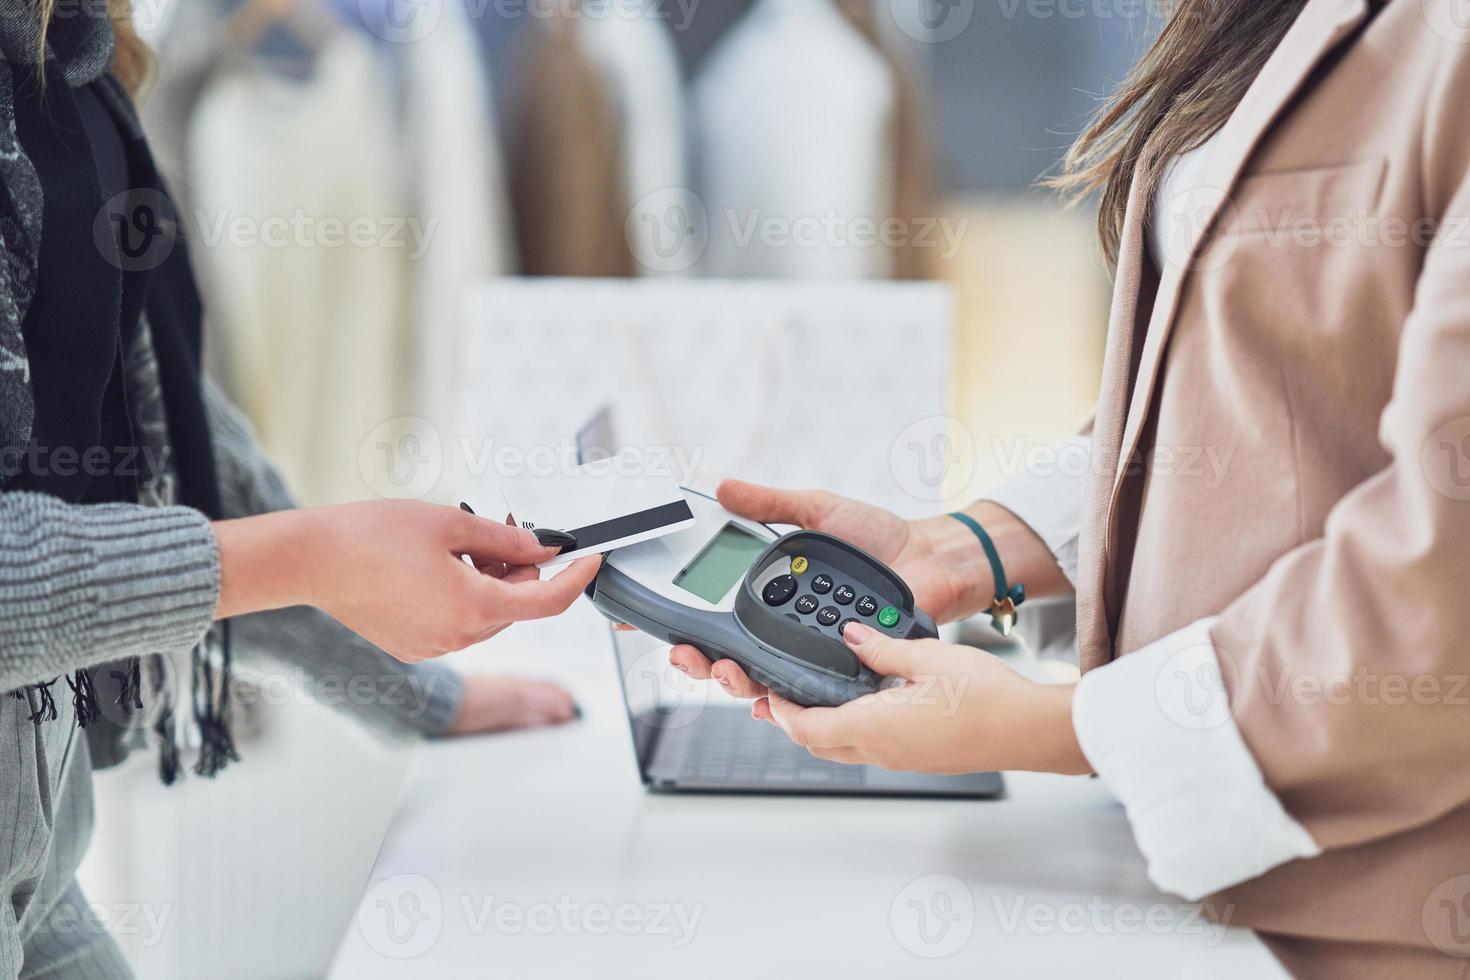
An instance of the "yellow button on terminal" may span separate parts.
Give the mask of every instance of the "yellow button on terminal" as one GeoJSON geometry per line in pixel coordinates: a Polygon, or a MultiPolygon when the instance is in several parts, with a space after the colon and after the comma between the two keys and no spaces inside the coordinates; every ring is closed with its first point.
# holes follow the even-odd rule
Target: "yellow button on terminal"
{"type": "Polygon", "coordinates": [[[804,557],[799,556],[791,559],[791,573],[795,575],[801,575],[806,572],[809,566],[808,560],[804,557]]]}

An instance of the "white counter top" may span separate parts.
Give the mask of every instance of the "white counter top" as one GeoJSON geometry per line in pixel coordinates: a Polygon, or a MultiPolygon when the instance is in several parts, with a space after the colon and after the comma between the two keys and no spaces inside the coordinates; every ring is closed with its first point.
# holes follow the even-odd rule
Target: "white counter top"
{"type": "Polygon", "coordinates": [[[558,677],[572,687],[586,711],[584,720],[562,729],[430,745],[418,751],[366,893],[330,974],[334,980],[637,977],[741,978],[760,977],[1091,977],[1101,975],[1245,978],[1285,975],[1251,933],[1212,924],[1193,907],[1150,887],[1121,810],[1095,780],[1012,773],[1006,799],[988,802],[649,795],[638,782],[607,635],[597,615],[584,605],[556,622],[520,626],[458,662],[475,670],[516,670],[558,677]]]}

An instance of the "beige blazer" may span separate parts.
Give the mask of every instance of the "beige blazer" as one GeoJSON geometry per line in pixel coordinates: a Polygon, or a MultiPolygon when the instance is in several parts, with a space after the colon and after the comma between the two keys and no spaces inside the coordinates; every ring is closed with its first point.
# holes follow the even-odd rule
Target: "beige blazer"
{"type": "Polygon", "coordinates": [[[1391,0],[1373,17],[1367,0],[1311,0],[1223,130],[1201,175],[1195,210],[1205,229],[1193,251],[1155,269],[1146,252],[1140,194],[1129,201],[1094,439],[1098,462],[1081,549],[1078,628],[1083,666],[1091,669],[1209,615],[1234,716],[1270,787],[1324,849],[1321,857],[1289,863],[1211,900],[1233,923],[1259,929],[1295,973],[1326,977],[1466,977],[1470,954],[1470,486],[1470,5],[1463,0],[1391,0]],[[1229,460],[1221,477],[1201,459],[1229,460]]]}

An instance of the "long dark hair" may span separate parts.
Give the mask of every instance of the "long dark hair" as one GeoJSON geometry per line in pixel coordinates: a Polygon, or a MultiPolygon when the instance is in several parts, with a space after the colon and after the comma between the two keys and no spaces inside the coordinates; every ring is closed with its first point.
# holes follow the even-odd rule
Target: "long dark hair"
{"type": "Polygon", "coordinates": [[[1145,200],[1151,201],[1170,159],[1201,145],[1221,129],[1304,6],[1307,0],[1177,0],[1160,35],[1101,108],[1066,156],[1060,175],[1043,182],[1077,199],[1100,191],[1098,227],[1103,252],[1111,265],[1117,260],[1126,207],[1135,173],[1144,184],[1145,200]]]}

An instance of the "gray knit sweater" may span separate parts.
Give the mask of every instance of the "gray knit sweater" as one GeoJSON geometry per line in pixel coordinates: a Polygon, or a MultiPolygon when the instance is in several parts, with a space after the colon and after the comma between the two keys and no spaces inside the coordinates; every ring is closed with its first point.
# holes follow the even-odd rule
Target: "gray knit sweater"
{"type": "MultiPolygon", "coordinates": [[[[34,493],[0,493],[0,691],[12,690],[109,661],[157,653],[185,654],[201,641],[212,620],[219,590],[219,555],[209,521],[199,512],[183,507],[154,508],[131,504],[71,505],[34,493]]],[[[403,706],[401,697],[384,698],[383,708],[346,707],[387,731],[410,735],[438,735],[446,731],[458,705],[459,681],[453,672],[435,665],[406,667],[316,610],[301,608],[237,619],[234,640],[247,657],[253,652],[299,665],[313,676],[372,676],[397,691],[407,679],[424,695],[403,706]]],[[[215,386],[206,383],[206,396],[226,517],[250,516],[296,506],[281,478],[258,447],[247,423],[215,386]]]]}
{"type": "MultiPolygon", "coordinates": [[[[41,495],[0,492],[0,691],[17,689],[73,670],[135,655],[168,652],[186,656],[210,626],[219,586],[219,557],[209,521],[187,508],[132,505],[68,505],[41,495]]],[[[36,725],[27,717],[36,706],[0,695],[0,778],[0,980],[21,976],[126,977],[126,966],[75,886],[75,874],[90,837],[92,764],[113,764],[125,754],[127,733],[103,723],[77,730],[69,696],[56,698],[60,717],[36,725]]],[[[315,609],[296,608],[235,619],[232,644],[247,668],[296,672],[316,691],[353,691],[332,705],[389,735],[416,737],[443,735],[458,709],[462,683],[452,671],[436,665],[404,666],[315,609]]],[[[212,385],[206,385],[206,401],[226,517],[246,516],[289,507],[294,503],[240,415],[212,385]]]]}

